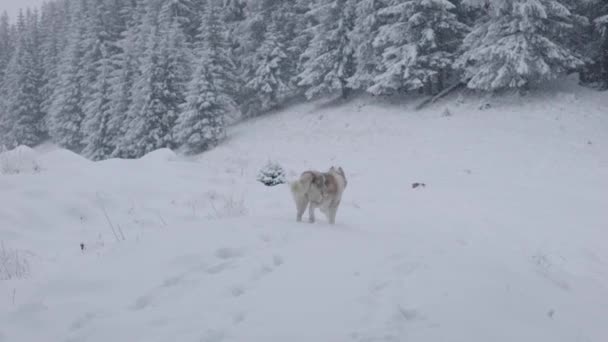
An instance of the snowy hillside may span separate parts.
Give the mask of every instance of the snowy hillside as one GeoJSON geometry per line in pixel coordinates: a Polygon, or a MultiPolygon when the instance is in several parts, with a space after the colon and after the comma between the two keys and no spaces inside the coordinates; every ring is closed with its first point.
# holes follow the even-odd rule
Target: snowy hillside
{"type": "Polygon", "coordinates": [[[0,312],[0,342],[68,341],[97,342],[118,341],[289,341],[293,342],[450,341],[602,342],[608,340],[608,214],[608,95],[566,86],[525,98],[509,97],[491,100],[492,107],[479,111],[480,101],[451,99],[416,113],[410,105],[385,104],[365,98],[345,105],[307,104],[230,128],[228,142],[191,160],[161,149],[138,160],[109,160],[93,163],[65,150],[45,146],[34,151],[24,148],[0,155],[0,312]],[[266,187],[255,180],[258,172],[270,159],[282,165],[292,179],[307,168],[326,169],[332,165],[343,165],[349,182],[334,227],[322,218],[317,224],[295,223],[295,208],[286,186],[266,187]],[[414,182],[425,183],[425,187],[411,188],[414,182]]]}

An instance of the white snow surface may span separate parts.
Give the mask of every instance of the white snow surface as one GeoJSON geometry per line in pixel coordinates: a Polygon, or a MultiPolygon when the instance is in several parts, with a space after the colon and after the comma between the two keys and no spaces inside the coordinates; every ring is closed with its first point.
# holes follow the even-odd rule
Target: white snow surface
{"type": "Polygon", "coordinates": [[[477,98],[449,99],[421,111],[413,111],[412,104],[384,103],[367,98],[340,105],[318,103],[302,105],[233,127],[225,144],[196,158],[184,158],[164,149],[139,160],[110,160],[93,163],[70,152],[48,147],[33,151],[41,171],[0,175],[0,275],[16,263],[22,263],[20,276],[0,279],[0,342],[68,341],[79,342],[129,341],[266,342],[478,341],[601,342],[608,341],[608,95],[563,83],[558,87],[521,98],[513,96],[491,99],[492,108],[480,110],[477,98]],[[318,223],[295,223],[295,207],[286,184],[268,188],[256,181],[256,174],[270,159],[281,163],[292,180],[307,168],[326,169],[335,164],[344,167],[349,182],[334,226],[317,212],[318,223]],[[411,188],[414,182],[426,183],[426,187],[411,188]]]}

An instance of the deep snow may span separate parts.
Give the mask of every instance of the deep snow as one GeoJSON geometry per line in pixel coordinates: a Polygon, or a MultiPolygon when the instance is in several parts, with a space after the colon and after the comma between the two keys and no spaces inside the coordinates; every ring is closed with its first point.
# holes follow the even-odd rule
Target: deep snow
{"type": "Polygon", "coordinates": [[[167,150],[156,151],[139,160],[109,160],[95,163],[51,146],[0,155],[0,162],[20,171],[0,176],[0,321],[0,341],[205,341],[328,341],[460,341],[464,342],[509,341],[608,341],[608,94],[578,88],[570,82],[521,98],[513,96],[491,99],[492,107],[481,111],[476,97],[448,100],[416,113],[412,104],[385,104],[373,99],[361,99],[344,105],[306,104],[231,128],[227,143],[196,158],[185,158],[167,150]],[[323,215],[317,224],[295,223],[295,207],[286,186],[266,187],[256,181],[256,174],[270,160],[279,162],[293,179],[306,168],[326,169],[333,164],[344,166],[349,181],[335,226],[327,225],[323,215]],[[6,280],[7,273],[20,269],[19,275],[6,280]],[[411,188],[413,182],[424,182],[426,187],[411,188]]]}

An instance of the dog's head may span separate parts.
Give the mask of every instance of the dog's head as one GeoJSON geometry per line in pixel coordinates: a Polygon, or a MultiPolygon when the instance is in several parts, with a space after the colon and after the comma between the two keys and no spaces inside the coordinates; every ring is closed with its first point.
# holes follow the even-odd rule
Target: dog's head
{"type": "Polygon", "coordinates": [[[344,181],[344,185],[346,188],[347,182],[348,184],[343,168],[339,166],[339,167],[332,166],[329,171],[329,173],[337,174],[341,176],[344,181]]]}

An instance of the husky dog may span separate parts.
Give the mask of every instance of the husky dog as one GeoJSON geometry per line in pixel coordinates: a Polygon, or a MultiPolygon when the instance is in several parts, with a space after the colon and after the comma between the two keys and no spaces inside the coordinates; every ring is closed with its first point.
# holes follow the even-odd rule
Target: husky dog
{"type": "Polygon", "coordinates": [[[322,172],[310,170],[303,172],[298,180],[290,183],[290,188],[296,204],[297,210],[297,221],[301,221],[307,206],[309,207],[309,220],[312,224],[315,220],[314,212],[317,207],[326,215],[330,224],[335,224],[336,213],[340,203],[342,195],[347,185],[345,173],[341,167],[336,168],[332,166],[328,172],[322,172]]]}

